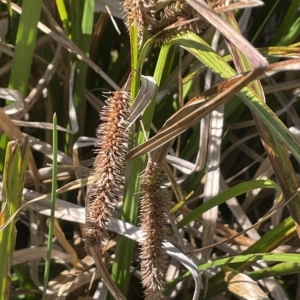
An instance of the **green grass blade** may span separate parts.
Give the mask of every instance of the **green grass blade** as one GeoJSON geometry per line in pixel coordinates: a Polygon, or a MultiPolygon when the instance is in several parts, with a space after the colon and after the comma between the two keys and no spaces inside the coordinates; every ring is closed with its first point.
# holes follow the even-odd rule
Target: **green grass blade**
{"type": "Polygon", "coordinates": [[[20,19],[16,40],[16,44],[12,67],[9,85],[9,88],[16,89],[20,91],[25,98],[27,92],[32,60],[38,27],[37,26],[38,21],[39,21],[42,3],[42,0],[33,0],[29,1],[23,1],[22,12],[20,19]]]}
{"type": "MultiPolygon", "coordinates": [[[[38,27],[37,26],[38,21],[39,21],[42,3],[42,0],[33,0],[31,1],[23,1],[22,9],[22,13],[20,17],[16,39],[15,45],[15,49],[9,83],[9,88],[19,90],[22,94],[25,99],[27,92],[34,50],[38,27]]],[[[1,148],[4,154],[8,139],[8,137],[4,135],[1,140],[1,148]]],[[[11,10],[11,6],[9,1],[8,6],[10,12],[11,10]]],[[[0,161],[0,163],[0,173],[2,170],[0,161]]],[[[0,157],[1,160],[1,154],[0,157]]]]}
{"type": "Polygon", "coordinates": [[[2,134],[0,137],[0,174],[3,174],[4,170],[5,154],[5,150],[9,141],[9,139],[7,135],[6,134],[2,134]]]}
{"type": "MultiPolygon", "coordinates": [[[[64,28],[68,36],[70,32],[69,24],[69,20],[68,15],[66,8],[65,3],[63,0],[56,0],[56,4],[58,12],[64,28]]],[[[88,2],[87,0],[86,2],[88,2]]]]}
{"type": "Polygon", "coordinates": [[[93,16],[94,12],[95,2],[94,0],[86,0],[84,3],[84,8],[82,22],[82,33],[90,35],[92,33],[93,27],[93,16]]]}
{"type": "MultiPolygon", "coordinates": [[[[294,18],[297,13],[300,4],[300,0],[295,0],[291,1],[290,6],[286,14],[285,15],[283,20],[277,32],[274,40],[271,45],[288,45],[288,44],[286,40],[286,36],[290,35],[294,30],[292,28],[293,26],[293,22],[295,26],[294,18]]],[[[299,30],[298,33],[299,35],[299,30]]]]}
{"type": "MultiPolygon", "coordinates": [[[[234,264],[241,263],[251,263],[262,260],[262,261],[275,262],[284,262],[289,264],[288,268],[295,272],[295,267],[298,268],[300,267],[300,259],[298,254],[290,253],[282,253],[278,254],[274,253],[253,253],[255,254],[242,255],[238,255],[233,257],[225,258],[220,259],[212,261],[199,265],[198,270],[202,271],[206,270],[210,268],[226,266],[230,265],[232,268],[236,268],[234,264]]],[[[257,271],[253,272],[249,272],[247,275],[255,277],[261,279],[263,274],[268,277],[271,272],[275,273],[284,272],[284,264],[279,264],[273,267],[276,268],[270,268],[268,273],[267,270],[269,269],[264,269],[257,271]]],[[[190,272],[187,272],[167,285],[167,291],[172,289],[179,282],[185,279],[190,276],[190,272]]]]}
{"type": "Polygon", "coordinates": [[[298,254],[294,253],[253,253],[255,254],[242,255],[238,255],[234,257],[224,258],[213,261],[206,263],[203,264],[198,267],[199,270],[205,270],[209,268],[226,265],[232,264],[236,263],[253,262],[261,260],[264,261],[281,262],[300,263],[300,258],[298,254]]]}
{"type": "MultiPolygon", "coordinates": [[[[29,151],[29,144],[26,138],[8,143],[6,154],[5,165],[2,186],[2,193],[4,200],[1,206],[0,225],[3,225],[16,211],[20,207],[22,198],[22,192],[24,184],[28,161],[29,151]]],[[[11,279],[10,273],[11,265],[15,244],[16,234],[15,223],[13,219],[7,226],[0,231],[0,251],[1,255],[0,264],[0,294],[3,299],[9,299],[11,279]]]]}
{"type": "Polygon", "coordinates": [[[294,22],[289,28],[288,32],[283,36],[281,38],[277,44],[278,45],[283,46],[287,46],[291,44],[296,40],[299,35],[300,25],[300,18],[297,18],[294,22]]]}
{"type": "Polygon", "coordinates": [[[254,43],[257,38],[261,33],[261,32],[269,20],[276,8],[280,1],[281,0],[277,0],[272,7],[273,8],[269,10],[268,14],[261,24],[259,28],[256,32],[254,36],[251,41],[252,45],[254,43]]]}
{"type": "Polygon", "coordinates": [[[298,273],[300,272],[300,262],[290,262],[289,263],[288,258],[284,262],[265,268],[260,269],[260,270],[248,272],[247,275],[251,277],[254,280],[259,280],[263,278],[272,277],[276,277],[298,273]]]}
{"type": "Polygon", "coordinates": [[[49,274],[51,259],[52,241],[53,235],[54,217],[55,213],[56,193],[57,185],[56,179],[57,177],[57,148],[58,150],[57,141],[57,119],[56,114],[54,114],[53,119],[53,142],[52,147],[53,151],[52,174],[51,198],[51,213],[49,227],[48,235],[47,250],[46,265],[45,263],[44,277],[43,300],[46,300],[47,296],[46,291],[47,293],[47,288],[48,284],[49,274]]]}
{"type": "MultiPolygon", "coordinates": [[[[177,225],[178,228],[181,228],[189,223],[193,221],[199,216],[210,209],[225,202],[230,199],[238,196],[258,188],[273,188],[281,193],[281,189],[278,184],[270,180],[251,180],[253,181],[244,182],[235,186],[230,188],[217,196],[204,203],[196,208],[181,220],[177,225]]],[[[172,211],[176,211],[176,206],[175,206],[172,211]]]]}
{"type": "Polygon", "coordinates": [[[138,31],[137,24],[130,26],[130,41],[131,61],[131,69],[133,73],[131,87],[131,100],[133,101],[138,92],[139,86],[139,77],[141,75],[137,72],[138,68],[138,61],[139,53],[138,48],[139,50],[138,43],[138,31]]]}
{"type": "MultiPolygon", "coordinates": [[[[92,30],[92,26],[94,18],[94,0],[87,1],[71,1],[71,12],[70,17],[72,26],[71,27],[71,31],[72,39],[81,50],[88,56],[89,56],[91,42],[92,30]]],[[[80,60],[76,62],[75,75],[73,86],[73,101],[75,109],[77,113],[77,117],[79,130],[75,136],[68,134],[66,137],[67,142],[65,148],[66,153],[70,153],[72,147],[75,139],[82,135],[84,130],[86,107],[86,103],[84,95],[86,86],[87,64],[80,60]]]]}
{"type": "MultiPolygon", "coordinates": [[[[277,247],[283,244],[289,240],[296,235],[296,229],[294,221],[291,217],[289,217],[283,221],[278,225],[274,228],[268,232],[260,239],[241,254],[247,254],[263,252],[269,252],[273,250],[277,247]]],[[[211,287],[207,294],[207,299],[213,296],[226,290],[227,286],[224,280],[222,273],[219,273],[212,278],[211,277],[209,285],[211,287]]],[[[238,270],[243,270],[249,266],[252,262],[244,262],[239,264],[234,267],[238,270]]]]}

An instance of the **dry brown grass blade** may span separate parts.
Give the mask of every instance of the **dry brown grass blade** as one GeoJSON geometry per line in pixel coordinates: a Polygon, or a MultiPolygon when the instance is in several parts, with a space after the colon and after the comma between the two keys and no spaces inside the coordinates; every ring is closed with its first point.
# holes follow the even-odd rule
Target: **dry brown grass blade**
{"type": "MultiPolygon", "coordinates": [[[[54,223],[53,232],[58,241],[63,247],[66,251],[68,253],[69,253],[72,259],[73,266],[75,267],[77,266],[79,262],[77,253],[76,252],[69,242],[67,241],[63,232],[56,219],[54,219],[54,223]]],[[[49,228],[50,219],[48,219],[47,218],[46,223],[49,228]]]]}
{"type": "Polygon", "coordinates": [[[269,94],[278,92],[285,91],[291,89],[296,89],[300,87],[300,80],[296,80],[298,79],[290,81],[289,82],[275,83],[263,86],[264,92],[265,94],[269,94]]]}
{"type": "MultiPolygon", "coordinates": [[[[14,251],[12,265],[16,265],[30,262],[37,259],[41,259],[45,257],[46,257],[47,249],[46,247],[39,247],[37,248],[26,248],[19,250],[14,251]]],[[[51,258],[65,263],[70,263],[72,262],[69,255],[67,253],[59,251],[55,249],[52,249],[51,254],[51,258]]]]}
{"type": "MultiPolygon", "coordinates": [[[[9,218],[5,223],[0,226],[0,230],[3,230],[20,212],[20,211],[26,207],[30,207],[30,209],[34,211],[38,211],[42,213],[41,211],[45,211],[46,215],[50,216],[50,212],[51,210],[49,204],[51,194],[50,193],[42,195],[39,193],[33,191],[29,191],[31,201],[23,203],[17,211],[12,215],[9,218]],[[35,203],[40,201],[41,201],[42,205],[42,209],[38,204],[35,203]],[[36,194],[36,197],[31,197],[36,194]],[[32,205],[34,203],[36,204],[32,205]]],[[[76,180],[67,184],[56,190],[57,195],[68,191],[81,188],[91,184],[95,181],[95,176],[89,176],[89,177],[81,179],[76,180]]],[[[63,211],[59,205],[59,200],[57,200],[56,203],[57,210],[54,218],[62,218],[63,215],[68,216],[69,211],[63,211]]],[[[76,209],[77,206],[72,205],[72,203],[69,203],[69,210],[76,209]]],[[[0,188],[2,187],[2,183],[0,181],[0,188]]],[[[64,218],[67,220],[69,218],[64,218]]],[[[79,220],[83,222],[84,224],[83,220],[79,220]]]]}
{"type": "Polygon", "coordinates": [[[260,79],[265,77],[267,76],[271,76],[277,73],[277,72],[290,71],[299,70],[300,68],[300,60],[298,57],[297,59],[293,59],[282,61],[269,65],[265,70],[264,74],[259,77],[260,79]]]}
{"type": "Polygon", "coordinates": [[[209,23],[215,27],[231,42],[239,49],[240,49],[251,62],[254,69],[258,69],[262,70],[267,67],[268,63],[264,57],[241,35],[239,34],[227,23],[207,5],[203,2],[195,0],[187,0],[187,2],[205,18],[209,23]]]}
{"type": "Polygon", "coordinates": [[[99,252],[95,252],[94,249],[90,248],[92,254],[95,260],[98,272],[101,274],[101,278],[102,277],[105,284],[114,298],[114,299],[119,300],[126,300],[126,299],[119,289],[115,282],[113,281],[105,265],[99,252]]]}
{"type": "Polygon", "coordinates": [[[58,299],[62,300],[66,298],[71,292],[80,286],[90,283],[92,279],[97,279],[101,276],[99,274],[95,273],[95,269],[90,269],[94,264],[94,259],[88,255],[81,260],[78,265],[74,267],[70,270],[65,270],[63,271],[49,282],[49,290],[53,292],[53,294],[47,296],[47,300],[54,300],[58,299]],[[89,280],[85,280],[88,276],[89,280]]]}
{"type": "Polygon", "coordinates": [[[172,144],[172,140],[187,129],[199,122],[199,120],[223,103],[236,93],[245,85],[257,76],[257,72],[251,72],[244,76],[240,75],[238,76],[223,82],[189,101],[183,108],[178,111],[170,118],[166,122],[159,133],[141,145],[133,149],[127,154],[126,159],[132,159],[158,148],[167,143],[164,147],[155,153],[154,161],[159,161],[163,160],[170,147],[172,144]],[[218,96],[212,97],[218,93],[218,96]]]}
{"type": "Polygon", "coordinates": [[[131,107],[130,108],[130,115],[126,121],[128,122],[127,128],[129,128],[133,123],[140,115],[143,110],[147,107],[155,93],[156,89],[156,83],[153,77],[147,76],[143,76],[142,74],[141,79],[141,85],[137,95],[131,107]]]}
{"type": "Polygon", "coordinates": [[[232,293],[240,299],[265,300],[271,299],[262,291],[257,282],[252,279],[248,276],[235,270],[228,267],[224,267],[225,273],[225,281],[230,292],[232,293]]]}

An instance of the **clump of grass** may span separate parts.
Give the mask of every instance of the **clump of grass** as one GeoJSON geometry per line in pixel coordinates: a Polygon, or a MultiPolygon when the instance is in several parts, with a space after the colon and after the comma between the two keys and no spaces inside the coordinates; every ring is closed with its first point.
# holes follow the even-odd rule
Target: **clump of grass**
{"type": "MultiPolygon", "coordinates": [[[[99,1],[71,2],[56,0],[54,5],[43,5],[43,18],[39,19],[41,0],[36,0],[37,5],[22,3],[22,18],[20,9],[13,1],[9,5],[17,12],[11,15],[11,27],[4,43],[1,55],[2,87],[10,87],[21,91],[23,104],[0,109],[0,173],[5,169],[3,156],[7,142],[3,132],[12,140],[27,134],[34,152],[29,154],[29,170],[25,178],[24,204],[17,229],[22,221],[31,231],[26,235],[18,231],[15,253],[10,243],[2,242],[1,247],[10,246],[9,255],[0,262],[12,259],[13,290],[5,288],[10,298],[40,299],[40,293],[44,282],[39,282],[45,256],[46,234],[40,214],[49,215],[49,196],[40,194],[39,183],[45,194],[50,192],[51,173],[46,165],[54,155],[58,160],[58,183],[57,198],[63,192],[65,201],[58,198],[54,213],[79,257],[80,275],[76,263],[71,270],[66,250],[53,251],[49,281],[57,283],[51,286],[45,276],[46,295],[54,298],[67,297],[71,299],[86,295],[86,282],[92,282],[95,263],[83,249],[83,239],[78,224],[84,222],[83,198],[84,186],[91,183],[90,200],[87,204],[87,226],[83,232],[88,246],[101,250],[108,237],[107,226],[119,235],[117,245],[112,240],[107,247],[103,264],[96,264],[104,278],[104,285],[98,285],[96,293],[101,293],[107,286],[112,294],[124,299],[134,291],[136,299],[142,299],[142,290],[131,270],[140,263],[143,284],[147,298],[158,299],[171,293],[174,299],[191,298],[192,284],[176,284],[192,275],[195,280],[194,299],[207,299],[219,295],[230,298],[230,286],[222,273],[209,272],[210,268],[223,267],[228,264],[238,272],[244,272],[256,281],[268,277],[265,287],[270,293],[296,299],[296,275],[300,270],[296,247],[291,239],[296,233],[293,219],[280,216],[255,226],[250,222],[261,218],[272,207],[274,198],[269,179],[257,181],[262,176],[277,178],[282,189],[275,188],[288,201],[288,210],[295,220],[299,232],[299,198],[291,199],[298,187],[296,160],[290,161],[286,148],[300,161],[299,146],[273,112],[284,110],[283,123],[299,127],[299,104],[293,98],[299,86],[298,78],[285,70],[297,70],[295,57],[299,58],[299,35],[297,14],[300,0],[288,1],[264,0],[265,6],[252,10],[250,16],[236,10],[262,1],[234,0],[205,0],[210,9],[196,0],[164,1],[122,1],[127,26],[115,20],[122,34],[117,34],[107,13],[93,13],[99,1]],[[89,178],[92,154],[89,148],[82,150],[72,157],[71,149],[77,137],[93,136],[99,121],[98,114],[102,107],[97,91],[112,86],[119,91],[129,73],[133,74],[131,102],[137,93],[141,74],[154,76],[158,91],[142,118],[147,137],[146,141],[138,125],[132,127],[128,144],[133,147],[125,175],[123,205],[120,219],[110,221],[113,214],[122,181],[124,145],[127,140],[126,124],[129,95],[123,91],[110,94],[101,116],[101,124],[98,129],[97,156],[92,174],[89,178]],[[224,123],[220,164],[221,180],[215,180],[211,186],[222,192],[202,205],[205,170],[197,158],[214,159],[214,149],[209,148],[207,158],[202,146],[208,143],[202,128],[213,128],[202,123],[200,132],[196,124],[221,102],[225,104],[224,123]],[[233,85],[251,69],[245,58],[235,49],[235,45],[253,62],[261,62],[260,56],[272,57],[268,63],[281,59],[284,75],[265,78],[260,77],[263,90],[255,83],[237,93],[231,93],[233,85]],[[165,179],[161,168],[155,161],[169,163],[170,170],[168,174],[177,203],[172,209],[175,223],[181,233],[169,243],[162,244],[166,231],[168,204],[166,200],[169,196],[162,186],[165,179]],[[202,231],[203,213],[219,204],[213,245],[202,231]],[[164,250],[171,255],[175,246],[180,246],[179,254],[190,253],[183,262],[175,256],[181,263],[165,288],[165,273],[169,262],[164,250]],[[55,110],[60,126],[58,155],[51,151],[50,121],[55,110]],[[196,263],[205,243],[211,249],[214,260],[194,266],[190,274],[181,274],[192,260],[196,263]],[[256,43],[245,48],[241,35],[229,33],[228,22],[239,32],[238,24],[242,24],[243,34],[256,43]],[[199,37],[210,24],[226,37],[228,47],[212,38],[213,28],[199,37]],[[140,241],[141,230],[135,227],[140,206],[140,224],[145,234],[140,246],[141,253],[137,254],[136,239],[140,241]],[[207,68],[224,81],[209,89],[210,73],[205,75],[207,68]],[[208,283],[199,298],[201,276],[196,272],[198,267],[199,272],[206,271],[208,283]],[[69,105],[73,97],[79,131],[71,130],[75,119],[69,105]],[[288,289],[283,290],[277,279],[287,282],[285,275],[292,279],[288,289]],[[151,152],[153,156],[143,173],[145,158],[140,155],[151,152]],[[81,188],[75,205],[71,188],[81,188]],[[72,73],[71,65],[77,59],[83,59],[72,73]],[[20,45],[21,37],[29,47],[26,52],[20,45]],[[235,99],[217,98],[225,92],[235,99]],[[155,42],[164,44],[160,49],[150,47],[155,42]],[[23,33],[37,31],[37,39],[23,33]],[[86,74],[87,65],[101,75],[102,79],[88,69],[86,74]],[[259,269],[251,272],[250,267],[255,262],[259,269]],[[272,261],[271,268],[260,261],[272,261]],[[138,205],[142,177],[142,196],[138,205]],[[112,293],[116,285],[121,292],[112,293]],[[267,130],[260,121],[274,130],[267,130]],[[32,198],[40,204],[27,202],[32,198]],[[221,58],[220,53],[227,53],[231,54],[221,58]],[[32,6],[36,15],[32,19],[32,6]],[[106,269],[106,265],[112,265],[112,269],[106,269]],[[262,101],[265,96],[268,106],[262,101]],[[126,33],[126,26],[131,38],[126,33]],[[259,128],[257,133],[254,124],[259,128]]],[[[119,17],[120,0],[103,0],[113,14],[119,17]]],[[[0,176],[0,201],[6,201],[5,179],[0,176]]],[[[10,220],[0,227],[3,232],[10,227],[15,232],[10,212],[10,220]]],[[[241,296],[252,298],[245,290],[240,290],[241,296]]],[[[271,64],[268,72],[282,67],[271,64]]],[[[2,107],[8,104],[5,100],[1,100],[2,107]]],[[[8,179],[15,184],[14,175],[8,179]]],[[[93,295],[95,284],[89,294],[93,295]]],[[[2,12],[7,8],[2,4],[2,12]]]]}

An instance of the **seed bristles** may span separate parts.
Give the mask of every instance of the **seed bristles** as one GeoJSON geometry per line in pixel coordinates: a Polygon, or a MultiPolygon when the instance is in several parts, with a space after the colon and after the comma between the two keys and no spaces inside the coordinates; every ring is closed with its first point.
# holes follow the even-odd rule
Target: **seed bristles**
{"type": "Polygon", "coordinates": [[[128,133],[126,129],[127,125],[126,123],[129,113],[129,101],[130,97],[128,92],[122,91],[116,91],[106,100],[106,104],[100,114],[100,120],[102,121],[97,130],[97,140],[95,144],[97,156],[94,162],[92,173],[96,178],[89,188],[86,210],[86,224],[84,230],[84,234],[87,246],[95,248],[102,248],[108,238],[107,225],[112,216],[117,200],[117,192],[122,182],[122,175],[124,167],[124,162],[125,152],[124,145],[128,140],[128,133]]]}
{"type": "Polygon", "coordinates": [[[125,23],[129,32],[131,27],[134,23],[138,29],[138,43],[139,47],[141,46],[143,39],[144,30],[153,22],[155,22],[154,16],[155,12],[150,7],[154,5],[154,0],[122,0],[122,6],[124,14],[125,19],[125,23]]]}
{"type": "Polygon", "coordinates": [[[141,226],[145,234],[144,240],[140,242],[140,251],[141,267],[142,283],[145,289],[146,300],[155,299],[164,299],[164,293],[165,279],[167,268],[167,254],[161,245],[166,237],[167,228],[166,226],[168,221],[167,214],[171,206],[170,195],[168,191],[161,186],[167,181],[163,169],[151,160],[149,160],[147,166],[142,175],[141,206],[140,212],[141,226]]]}

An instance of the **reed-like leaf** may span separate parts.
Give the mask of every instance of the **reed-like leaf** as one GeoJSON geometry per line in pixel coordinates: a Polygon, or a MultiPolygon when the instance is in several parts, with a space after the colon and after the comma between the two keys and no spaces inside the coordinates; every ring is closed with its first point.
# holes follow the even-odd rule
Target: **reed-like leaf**
{"type": "Polygon", "coordinates": [[[16,44],[11,73],[9,85],[9,88],[15,89],[19,90],[22,94],[24,98],[27,94],[29,78],[30,74],[32,61],[37,33],[38,29],[37,25],[40,17],[42,2],[42,0],[34,0],[29,2],[25,1],[23,2],[22,11],[18,28],[18,31],[16,39],[16,44]]]}
{"type": "Polygon", "coordinates": [[[52,243],[53,235],[53,231],[55,219],[54,218],[56,207],[55,208],[56,202],[56,198],[57,180],[56,182],[57,174],[57,153],[58,149],[57,140],[57,118],[55,113],[53,116],[53,125],[52,142],[53,152],[52,171],[52,175],[51,198],[51,211],[49,227],[48,236],[47,249],[47,253],[45,266],[44,273],[44,283],[43,296],[43,300],[47,300],[47,291],[49,276],[50,267],[51,259],[52,243]]]}
{"type": "MultiPolygon", "coordinates": [[[[181,228],[194,220],[203,213],[208,210],[215,206],[219,205],[232,198],[243,194],[255,189],[260,188],[273,188],[277,190],[277,191],[281,193],[281,189],[279,185],[274,182],[270,180],[254,180],[252,181],[244,182],[232,187],[206,202],[196,208],[179,222],[176,227],[181,228]]],[[[180,207],[181,203],[177,204],[172,210],[173,213],[180,207]]]]}
{"type": "MultiPolygon", "coordinates": [[[[0,226],[2,226],[17,210],[21,205],[22,195],[27,167],[29,152],[29,144],[27,138],[22,138],[24,139],[9,142],[7,147],[6,154],[5,165],[2,184],[2,192],[3,201],[0,206],[0,226]]],[[[16,237],[16,230],[15,226],[16,216],[0,232],[0,253],[2,253],[0,261],[0,294],[3,299],[9,299],[11,280],[11,276],[10,272],[16,237]]]]}

